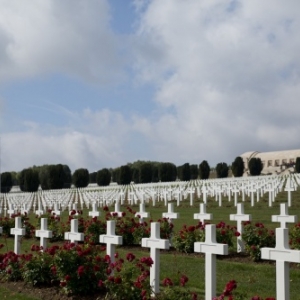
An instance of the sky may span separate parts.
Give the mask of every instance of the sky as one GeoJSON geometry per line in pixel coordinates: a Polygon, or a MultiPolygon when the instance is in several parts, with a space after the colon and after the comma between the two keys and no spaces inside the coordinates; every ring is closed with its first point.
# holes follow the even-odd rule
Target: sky
{"type": "Polygon", "coordinates": [[[87,168],[90,173],[105,168],[114,168],[138,160],[172,162],[178,166],[186,163],[199,164],[205,159],[212,168],[219,162],[232,163],[237,156],[249,151],[263,152],[299,149],[300,112],[300,0],[294,0],[151,0],[42,0],[0,0],[0,144],[1,172],[20,171],[25,168],[47,164],[66,164],[74,171],[79,168],[87,168]]]}

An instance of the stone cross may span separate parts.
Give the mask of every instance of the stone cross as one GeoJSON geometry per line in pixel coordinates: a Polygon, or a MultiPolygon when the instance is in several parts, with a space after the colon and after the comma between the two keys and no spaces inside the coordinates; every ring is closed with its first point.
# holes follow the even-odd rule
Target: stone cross
{"type": "Polygon", "coordinates": [[[43,205],[42,207],[41,199],[38,199],[38,210],[35,211],[36,215],[40,216],[44,214],[43,205]]]}
{"type": "Polygon", "coordinates": [[[228,245],[224,244],[220,244],[216,242],[216,224],[209,224],[211,225],[206,225],[205,230],[205,242],[194,242],[194,252],[205,253],[205,300],[210,300],[216,296],[216,255],[228,255],[228,245]]]}
{"type": "Polygon", "coordinates": [[[204,203],[200,203],[200,211],[201,212],[194,214],[194,219],[197,219],[203,223],[201,224],[205,223],[205,220],[212,220],[212,215],[211,213],[207,213],[206,210],[206,204],[204,203]]]}
{"type": "Polygon", "coordinates": [[[121,211],[120,210],[120,205],[119,201],[116,201],[115,204],[115,211],[113,212],[111,212],[112,217],[114,214],[117,214],[118,217],[122,217],[123,216],[123,212],[121,211]]]}
{"type": "Polygon", "coordinates": [[[237,197],[240,192],[240,190],[236,187],[232,189],[232,191],[234,194],[234,205],[237,206],[237,197]]]}
{"type": "Polygon", "coordinates": [[[89,211],[89,216],[94,217],[99,217],[100,215],[100,213],[97,209],[97,204],[98,203],[94,202],[92,204],[92,211],[89,211]]]}
{"type": "Polygon", "coordinates": [[[272,218],[272,222],[278,222],[282,225],[279,226],[282,228],[287,228],[286,223],[293,223],[297,222],[297,216],[293,215],[288,215],[288,204],[286,203],[280,203],[280,215],[273,215],[272,218]]]}
{"type": "Polygon", "coordinates": [[[15,235],[14,246],[14,253],[18,255],[19,253],[20,255],[21,247],[21,236],[25,235],[25,228],[22,228],[21,221],[21,217],[15,217],[15,228],[11,228],[10,231],[11,234],[14,235],[15,235]]]}
{"type": "Polygon", "coordinates": [[[22,215],[28,214],[28,211],[27,204],[23,204],[21,210],[21,214],[24,214],[22,215]]]}
{"type": "Polygon", "coordinates": [[[295,189],[291,182],[290,177],[287,180],[286,185],[284,191],[287,191],[288,193],[288,205],[290,208],[291,204],[291,192],[294,191],[295,191],[295,189]]]}
{"type": "Polygon", "coordinates": [[[43,250],[47,249],[47,238],[52,238],[52,231],[50,230],[48,230],[48,219],[46,218],[41,218],[41,229],[36,231],[35,233],[36,237],[40,237],[40,247],[42,247],[42,251],[43,250]]]}
{"type": "Polygon", "coordinates": [[[251,221],[252,218],[251,215],[244,214],[244,203],[238,203],[237,206],[237,214],[230,214],[230,220],[233,221],[237,221],[237,230],[240,234],[241,235],[237,237],[237,252],[243,252],[244,250],[244,244],[242,239],[243,227],[243,221],[251,221]]]}
{"type": "Polygon", "coordinates": [[[269,207],[271,207],[274,200],[274,189],[272,185],[273,184],[269,184],[269,187],[264,189],[266,190],[264,191],[268,191],[269,193],[269,207]]]}
{"type": "Polygon", "coordinates": [[[72,243],[77,243],[79,241],[83,241],[84,239],[84,234],[79,232],[78,231],[78,219],[72,219],[71,222],[71,231],[69,232],[65,232],[64,237],[65,240],[69,240],[72,243]]]}
{"type": "Polygon", "coordinates": [[[207,198],[208,190],[206,186],[207,185],[203,185],[202,190],[203,197],[203,201],[206,205],[207,201],[207,198]]]}
{"type": "Polygon", "coordinates": [[[164,218],[168,218],[169,219],[169,223],[172,223],[172,219],[176,219],[179,218],[179,213],[175,213],[174,210],[174,203],[168,203],[168,212],[162,214],[162,215],[164,218]]]}
{"type": "Polygon", "coordinates": [[[59,216],[61,215],[61,211],[59,209],[58,204],[56,201],[54,204],[54,209],[52,210],[52,214],[56,214],[54,215],[59,216]]]}
{"type": "Polygon", "coordinates": [[[144,203],[140,203],[139,208],[140,206],[140,211],[138,212],[136,212],[135,217],[138,217],[138,215],[140,219],[139,220],[140,223],[143,223],[144,222],[144,218],[149,218],[150,214],[150,213],[145,211],[145,205],[144,203]]]}
{"type": "Polygon", "coordinates": [[[254,192],[256,192],[256,189],[253,185],[249,190],[249,191],[251,194],[251,205],[253,208],[254,204],[254,192]]]}
{"type": "Polygon", "coordinates": [[[195,192],[196,191],[192,188],[191,187],[188,191],[188,192],[190,195],[190,206],[193,206],[193,195],[195,192]]]}
{"type": "Polygon", "coordinates": [[[276,299],[290,300],[290,288],[289,263],[292,262],[296,263],[300,263],[300,250],[291,250],[289,247],[289,233],[288,235],[289,230],[286,228],[276,228],[276,248],[261,248],[261,259],[274,260],[276,261],[276,299]]]}
{"type": "Polygon", "coordinates": [[[7,213],[8,213],[11,218],[14,213],[15,215],[15,210],[9,202],[8,207],[7,213]]]}
{"type": "Polygon", "coordinates": [[[77,203],[73,203],[72,207],[70,203],[69,210],[69,215],[71,215],[73,210],[75,211],[75,212],[74,216],[78,216],[78,211],[77,213],[78,209],[77,203]]]}
{"type": "Polygon", "coordinates": [[[152,222],[151,225],[151,231],[150,238],[142,238],[142,247],[146,247],[150,248],[150,256],[153,260],[153,264],[150,269],[150,286],[152,287],[153,295],[159,293],[159,285],[160,263],[160,249],[169,249],[169,240],[163,239],[160,238],[160,223],[156,222],[152,222]]]}
{"type": "Polygon", "coordinates": [[[115,247],[116,245],[120,245],[123,243],[123,239],[122,236],[119,236],[115,235],[115,220],[110,220],[112,221],[107,221],[107,233],[105,234],[100,235],[99,238],[100,243],[102,243],[106,244],[106,252],[108,256],[109,254],[112,264],[115,260],[115,247]]]}
{"type": "Polygon", "coordinates": [[[154,190],[153,190],[149,193],[151,193],[152,203],[154,207],[156,203],[156,196],[157,192],[154,190]]]}

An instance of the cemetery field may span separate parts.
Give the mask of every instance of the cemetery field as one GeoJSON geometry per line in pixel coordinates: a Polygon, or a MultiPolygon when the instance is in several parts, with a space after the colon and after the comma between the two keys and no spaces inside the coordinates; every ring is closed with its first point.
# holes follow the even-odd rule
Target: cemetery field
{"type": "MultiPolygon", "coordinates": [[[[247,300],[256,295],[263,297],[276,297],[276,270],[274,261],[253,262],[250,257],[243,254],[237,254],[234,247],[228,256],[217,256],[217,291],[219,295],[228,281],[237,280],[237,294],[244,295],[247,300]]],[[[172,248],[168,250],[161,250],[160,263],[161,269],[160,280],[167,277],[171,278],[175,284],[179,284],[180,275],[185,274],[189,279],[186,287],[191,291],[196,292],[200,295],[200,299],[204,299],[205,283],[204,267],[205,263],[204,254],[194,253],[189,254],[179,253],[172,248]]],[[[254,207],[252,206],[250,196],[245,196],[244,207],[244,214],[251,214],[253,223],[260,222],[270,229],[276,229],[280,224],[271,222],[272,215],[280,215],[280,203],[287,203],[287,192],[279,192],[270,208],[268,193],[259,198],[258,203],[255,195],[254,207]]],[[[232,195],[229,202],[228,197],[222,196],[222,205],[213,197],[207,196],[206,212],[214,215],[209,223],[216,224],[222,221],[229,225],[236,225],[236,221],[230,221],[230,214],[236,214],[237,210],[234,204],[234,199],[232,195]]],[[[171,201],[174,205],[174,212],[179,213],[179,218],[173,220],[174,228],[174,233],[179,232],[184,225],[196,225],[198,221],[193,219],[193,215],[199,212],[199,206],[203,199],[196,199],[191,207],[189,197],[185,200],[181,201],[179,207],[175,200],[171,201]]],[[[1,283],[0,288],[1,299],[19,299],[28,300],[41,299],[48,300],[46,295],[39,296],[40,288],[36,294],[33,289],[29,288],[27,295],[22,293],[16,293],[17,286],[6,286],[1,283]]],[[[300,282],[300,265],[290,264],[290,299],[300,300],[299,286],[300,282]]],[[[151,201],[145,207],[150,214],[150,218],[145,219],[146,222],[155,221],[162,218],[162,213],[167,212],[167,208],[163,201],[157,202],[154,208],[151,201]]],[[[149,256],[149,249],[136,246],[132,247],[118,246],[116,250],[121,257],[125,257],[128,252],[132,252],[138,257],[149,256]]],[[[289,215],[297,215],[300,222],[300,191],[295,191],[292,195],[292,205],[288,209],[289,215]]],[[[0,249],[0,254],[14,249],[14,239],[0,236],[0,244],[4,244],[4,248],[0,249]]],[[[21,253],[30,253],[31,244],[39,244],[39,239],[27,239],[23,238],[21,242],[21,253]]],[[[29,222],[39,229],[39,219],[35,217],[34,213],[29,213],[29,222]]],[[[63,211],[60,220],[65,223],[68,219],[68,211],[63,211]]],[[[88,212],[92,208],[83,207],[82,218],[88,218],[88,212]]],[[[100,208],[101,215],[99,219],[105,220],[105,212],[100,208]]],[[[134,211],[139,212],[139,205],[132,205],[134,211]]],[[[127,212],[126,205],[121,206],[121,211],[127,212]]],[[[114,207],[110,206],[110,211],[114,211],[114,207]]],[[[288,224],[289,229],[295,224],[288,224]]],[[[237,202],[242,200],[240,195],[237,202]]]]}

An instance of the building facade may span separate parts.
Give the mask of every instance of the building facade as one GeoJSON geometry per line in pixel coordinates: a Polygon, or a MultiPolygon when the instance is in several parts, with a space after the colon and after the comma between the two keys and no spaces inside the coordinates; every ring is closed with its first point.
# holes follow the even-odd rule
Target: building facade
{"type": "Polygon", "coordinates": [[[248,168],[248,163],[252,157],[260,158],[263,164],[263,169],[261,173],[262,175],[281,174],[287,174],[295,172],[295,164],[297,157],[300,157],[300,150],[289,150],[285,151],[261,152],[255,151],[251,152],[247,152],[239,156],[244,160],[245,169],[244,176],[250,175],[248,168]]]}

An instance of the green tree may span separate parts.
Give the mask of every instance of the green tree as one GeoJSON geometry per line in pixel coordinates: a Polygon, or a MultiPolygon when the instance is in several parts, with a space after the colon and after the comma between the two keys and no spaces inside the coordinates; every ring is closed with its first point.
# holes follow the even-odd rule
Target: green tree
{"type": "Polygon", "coordinates": [[[295,171],[296,173],[300,173],[300,157],[298,157],[296,158],[295,167],[295,171]]]}
{"type": "Polygon", "coordinates": [[[159,167],[159,177],[161,182],[164,182],[175,181],[177,177],[177,170],[176,166],[172,163],[167,162],[165,163],[161,163],[159,167]]]}
{"type": "Polygon", "coordinates": [[[43,190],[55,189],[70,188],[72,183],[72,175],[69,166],[60,164],[56,164],[58,165],[45,165],[35,168],[38,170],[40,183],[43,190]]]}
{"type": "Polygon", "coordinates": [[[99,186],[108,186],[110,183],[111,179],[111,175],[110,171],[106,168],[103,168],[97,172],[96,181],[99,186]]]}
{"type": "Polygon", "coordinates": [[[120,167],[119,179],[118,183],[122,185],[126,185],[130,184],[132,176],[132,171],[129,165],[124,165],[120,167]]]}
{"type": "Polygon", "coordinates": [[[207,161],[205,160],[204,160],[200,163],[199,168],[199,175],[200,179],[208,179],[209,177],[210,171],[210,167],[207,161]]]}
{"type": "Polygon", "coordinates": [[[152,169],[152,180],[150,180],[154,183],[160,182],[159,181],[159,169],[157,164],[153,164],[152,169]]]}
{"type": "Polygon", "coordinates": [[[250,173],[250,175],[254,176],[258,176],[260,175],[263,168],[263,166],[262,162],[260,158],[252,157],[254,158],[251,158],[248,164],[248,168],[250,173]]]}
{"type": "Polygon", "coordinates": [[[72,181],[75,187],[78,188],[83,188],[88,186],[89,182],[89,173],[87,169],[81,168],[76,170],[75,170],[72,177],[72,181]]]}
{"type": "Polygon", "coordinates": [[[8,193],[10,192],[13,185],[13,178],[11,172],[5,172],[1,174],[0,173],[1,179],[1,193],[8,193]]]}
{"type": "Polygon", "coordinates": [[[140,183],[140,172],[139,168],[135,167],[134,167],[131,169],[132,173],[132,181],[137,184],[140,183]]]}
{"type": "Polygon", "coordinates": [[[30,168],[26,170],[25,175],[24,186],[24,190],[27,192],[37,192],[40,184],[39,179],[39,175],[38,171],[32,168],[30,168]]]}
{"type": "Polygon", "coordinates": [[[232,164],[231,169],[234,176],[235,177],[239,177],[243,176],[244,170],[244,164],[243,159],[239,156],[235,158],[234,162],[232,162],[232,164]]]}
{"type": "Polygon", "coordinates": [[[190,166],[189,163],[186,163],[181,166],[177,168],[177,172],[178,178],[182,181],[189,181],[191,178],[190,166]]]}
{"type": "Polygon", "coordinates": [[[199,174],[198,169],[198,165],[194,164],[190,165],[190,170],[191,178],[189,179],[193,180],[198,179],[198,172],[199,174]]]}
{"type": "Polygon", "coordinates": [[[144,162],[146,163],[142,163],[139,169],[139,173],[140,183],[151,183],[152,179],[152,164],[149,162],[144,162]]]}
{"type": "Polygon", "coordinates": [[[66,188],[70,188],[72,184],[72,174],[70,169],[68,165],[63,165],[64,177],[64,186],[62,187],[66,188]]]}
{"type": "Polygon", "coordinates": [[[228,173],[229,169],[228,165],[224,162],[220,163],[218,163],[216,167],[217,178],[224,178],[228,177],[228,173]]]}
{"type": "Polygon", "coordinates": [[[97,183],[97,175],[99,171],[97,172],[93,172],[89,174],[89,182],[92,183],[97,183]]]}

